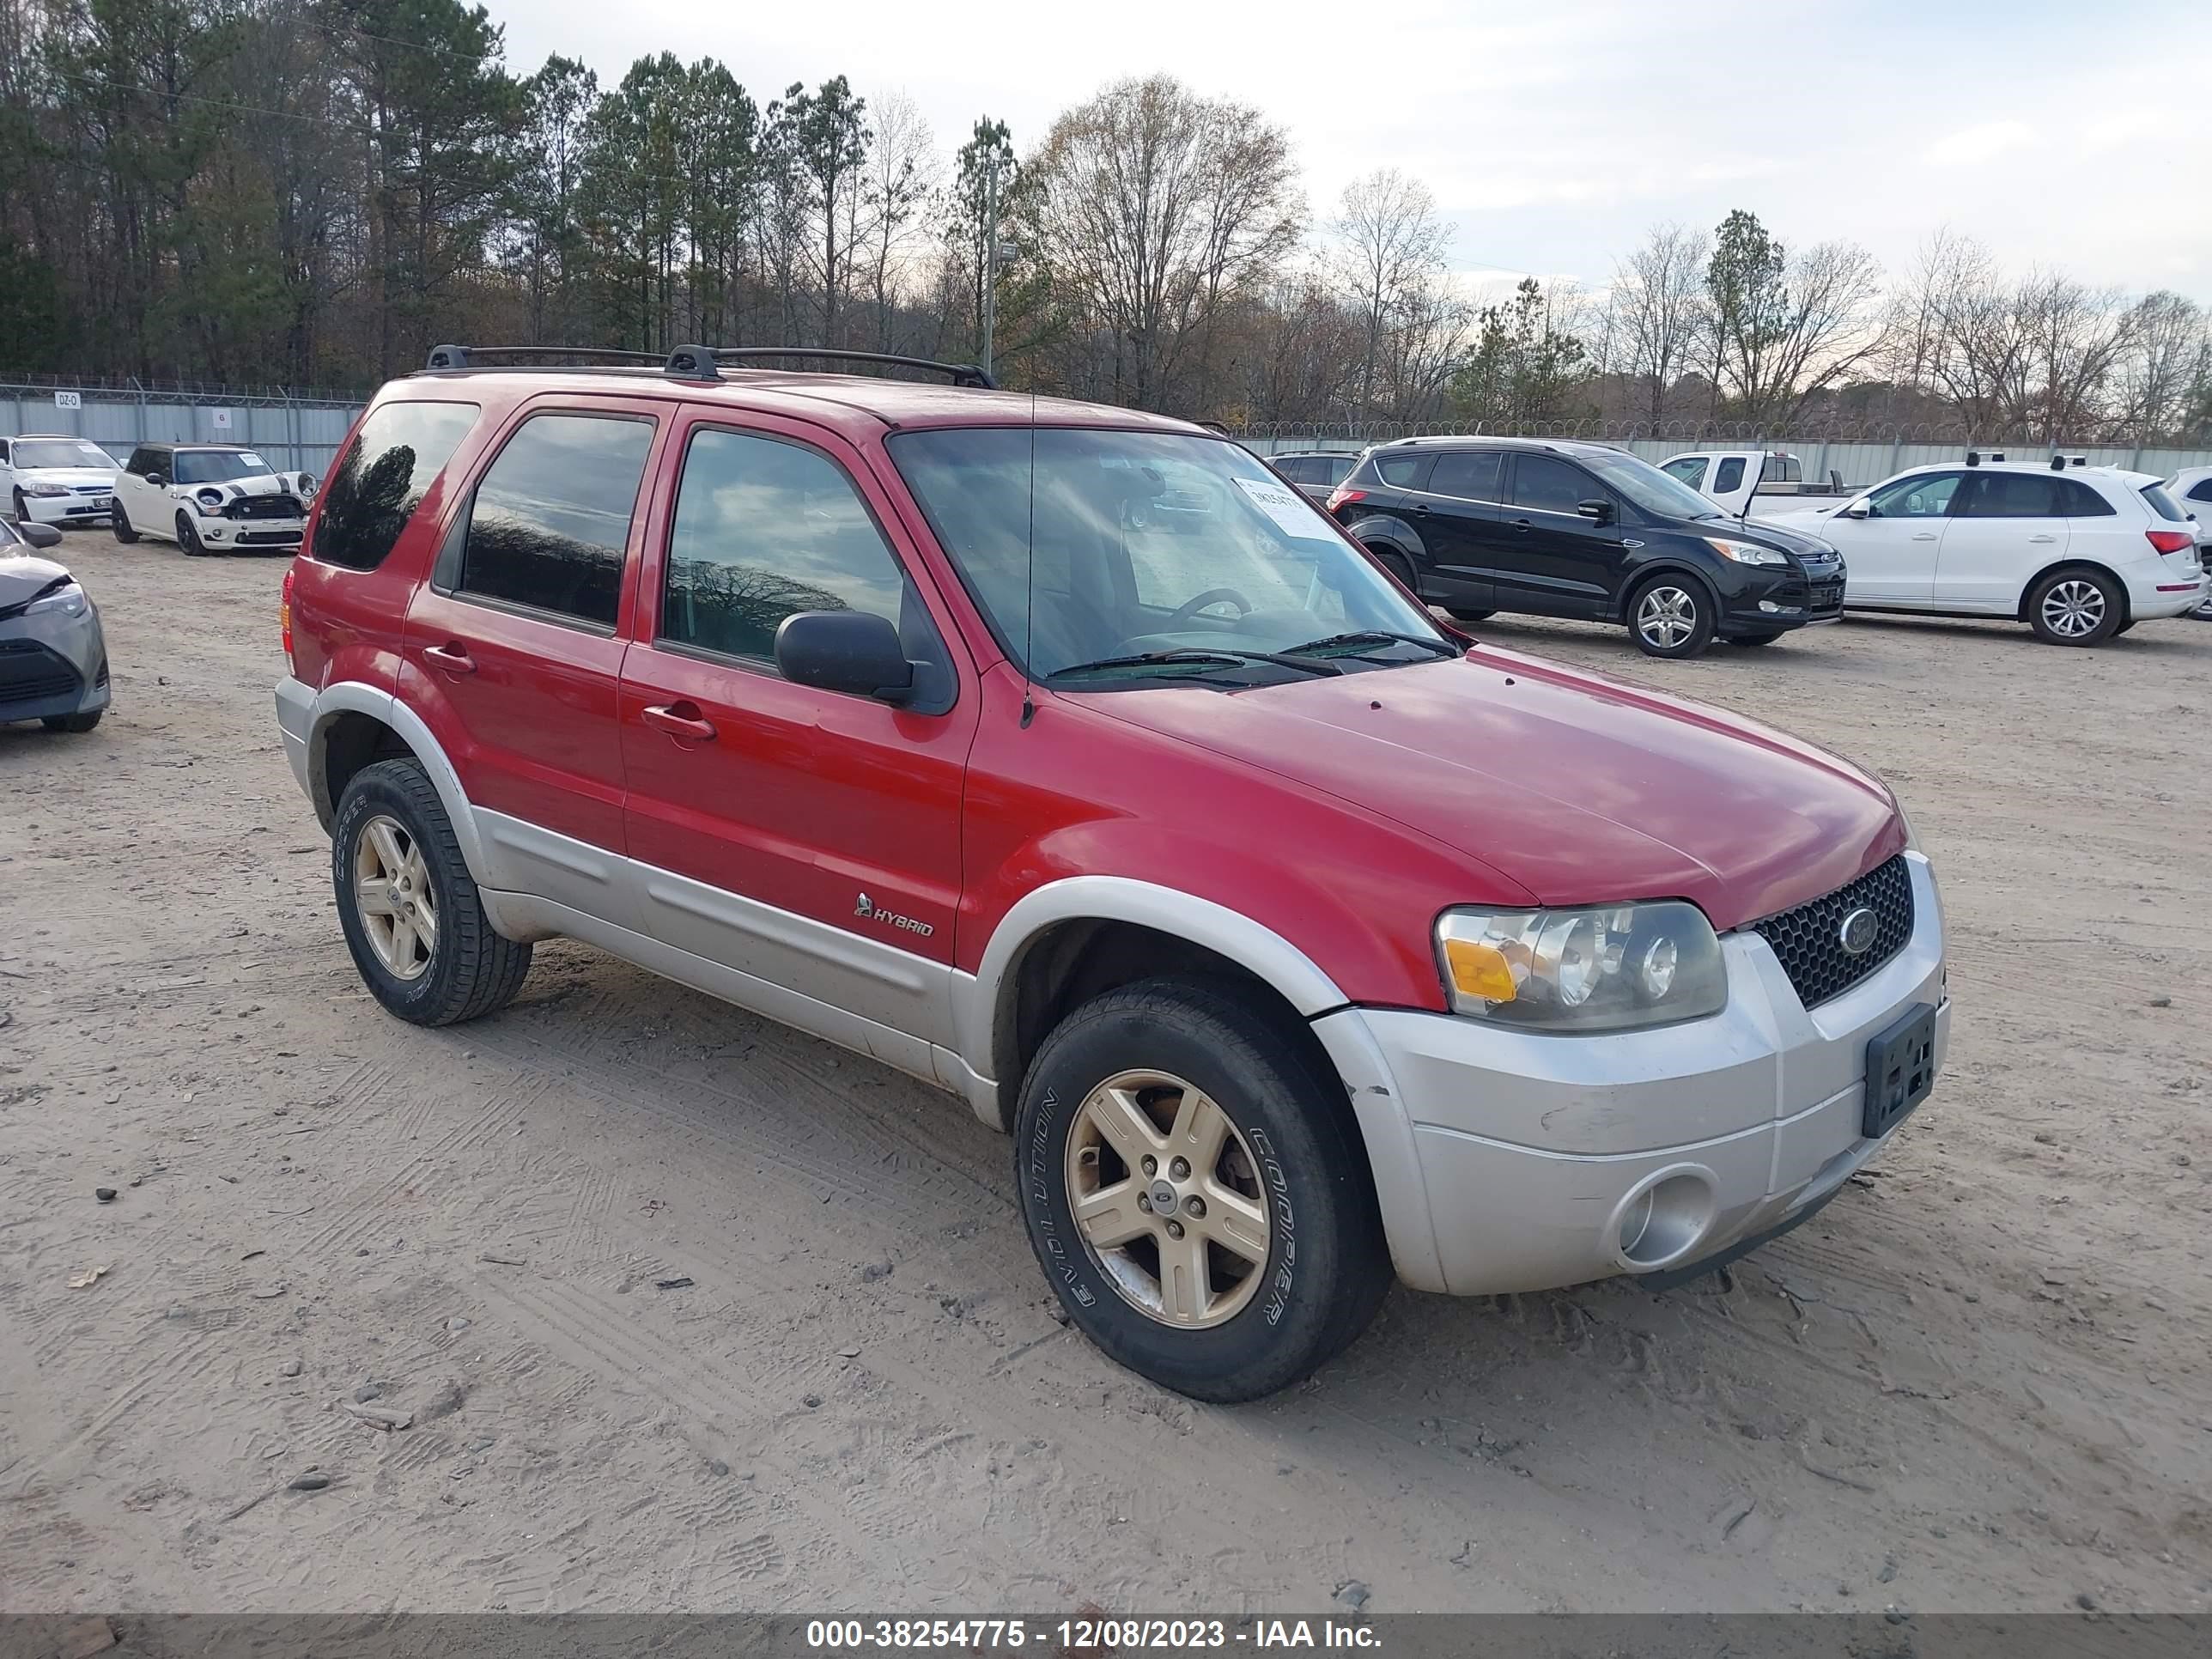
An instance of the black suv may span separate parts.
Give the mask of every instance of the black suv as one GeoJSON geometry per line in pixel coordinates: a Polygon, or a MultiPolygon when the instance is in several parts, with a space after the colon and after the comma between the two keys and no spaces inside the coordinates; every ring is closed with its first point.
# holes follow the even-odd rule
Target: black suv
{"type": "Polygon", "coordinates": [[[1766,645],[1795,628],[1841,616],[1845,569],[1836,549],[1815,537],[1766,522],[1735,520],[1704,495],[1627,453],[1597,444],[1536,440],[1409,439],[1376,448],[1329,497],[1329,511],[1419,596],[1468,621],[1509,611],[1623,623],[1645,653],[1676,659],[1698,655],[1716,636],[1740,645],[1766,645]]]}

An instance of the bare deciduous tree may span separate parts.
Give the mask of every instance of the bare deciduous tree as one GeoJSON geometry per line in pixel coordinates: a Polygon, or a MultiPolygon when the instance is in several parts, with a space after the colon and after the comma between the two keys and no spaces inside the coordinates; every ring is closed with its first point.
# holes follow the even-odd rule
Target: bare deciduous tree
{"type": "Polygon", "coordinates": [[[1711,319],[1705,284],[1711,241],[1704,233],[1678,223],[1653,226],[1644,244],[1616,270],[1611,309],[1617,338],[1599,367],[1643,383],[1647,416],[1656,424],[1667,419],[1670,396],[1685,371],[1711,361],[1709,340],[1711,319]]]}
{"type": "Polygon", "coordinates": [[[1392,168],[1384,167],[1348,185],[1332,227],[1336,240],[1332,271],[1363,325],[1363,354],[1356,412],[1364,416],[1374,413],[1378,374],[1388,369],[1394,355],[1388,336],[1415,321],[1433,321],[1436,295],[1443,285],[1451,229],[1437,218],[1433,197],[1426,185],[1392,168]]]}

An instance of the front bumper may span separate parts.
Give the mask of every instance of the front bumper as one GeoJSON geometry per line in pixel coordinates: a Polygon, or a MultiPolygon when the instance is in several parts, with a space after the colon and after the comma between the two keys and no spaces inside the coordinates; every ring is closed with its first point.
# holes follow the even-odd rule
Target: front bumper
{"type": "Polygon", "coordinates": [[[1855,988],[1810,1011],[1802,1006],[1766,940],[1750,931],[1724,936],[1729,1006],[1713,1018],[1657,1030],[1571,1039],[1514,1031],[1456,1017],[1396,1010],[1345,1009],[1313,1023],[1333,1054],[1361,1050],[1376,1063],[1364,1090],[1395,1091],[1410,1129],[1411,1158],[1376,1161],[1376,1182],[1395,1256],[1409,1283],[1462,1295],[1550,1289],[1626,1273],[1674,1274],[1810,1213],[1895,1134],[1862,1135],[1867,1042],[1918,1004],[1935,1008],[1936,1063],[1941,1067],[1949,1030],[1940,900],[1925,858],[1906,854],[1915,902],[1915,930],[1899,953],[1855,988]],[[1623,1252],[1622,1222],[1650,1191],[1671,1233],[1665,1251],[1623,1252]]]}
{"type": "Polygon", "coordinates": [[[112,495],[105,490],[97,494],[72,493],[59,496],[23,495],[24,515],[27,520],[56,526],[106,522],[110,516],[112,495]]]}
{"type": "Polygon", "coordinates": [[[234,519],[225,514],[207,514],[187,506],[185,510],[192,517],[195,529],[204,544],[212,549],[237,549],[248,551],[293,553],[298,551],[304,536],[304,518],[276,519],[262,518],[234,519]]]}
{"type": "Polygon", "coordinates": [[[0,723],[86,714],[107,708],[111,701],[108,665],[97,607],[88,604],[83,614],[71,617],[49,612],[0,621],[0,723]]]}
{"type": "Polygon", "coordinates": [[[1724,638],[1735,634],[1771,632],[1838,620],[1842,615],[1845,576],[1840,560],[1785,571],[1754,567],[1747,572],[1736,592],[1723,596],[1717,630],[1724,638]]]}

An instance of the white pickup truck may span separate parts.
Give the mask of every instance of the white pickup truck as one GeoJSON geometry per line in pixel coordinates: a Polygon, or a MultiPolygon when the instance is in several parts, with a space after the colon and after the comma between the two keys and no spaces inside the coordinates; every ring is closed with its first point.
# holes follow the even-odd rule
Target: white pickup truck
{"type": "Polygon", "coordinates": [[[1851,493],[1832,471],[1826,483],[1805,482],[1799,458],[1784,451],[1725,450],[1691,452],[1674,456],[1661,464],[1660,470],[1697,489],[1739,518],[1748,517],[1755,497],[1771,512],[1797,512],[1806,502],[1846,496],[1851,493]]]}

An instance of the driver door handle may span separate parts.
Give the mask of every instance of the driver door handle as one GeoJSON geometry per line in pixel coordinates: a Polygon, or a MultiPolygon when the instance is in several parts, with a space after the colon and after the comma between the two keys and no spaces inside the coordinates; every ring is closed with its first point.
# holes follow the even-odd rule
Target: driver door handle
{"type": "Polygon", "coordinates": [[[716,735],[716,727],[703,717],[696,703],[684,700],[669,705],[645,707],[641,712],[641,719],[647,724],[675,737],[702,742],[713,741],[716,735]]]}
{"type": "Polygon", "coordinates": [[[2048,534],[2037,534],[2027,538],[2032,544],[2047,544],[2055,543],[2057,539],[2055,536],[2048,534]]]}
{"type": "Polygon", "coordinates": [[[1915,541],[1933,541],[1939,538],[1937,532],[1923,532],[1915,533],[1911,538],[1915,541]]]}
{"type": "Polygon", "coordinates": [[[1532,529],[1532,521],[1526,518],[1520,518],[1509,520],[1510,525],[1517,531],[1525,532],[1532,529]]]}

